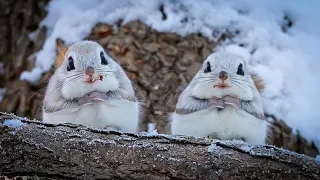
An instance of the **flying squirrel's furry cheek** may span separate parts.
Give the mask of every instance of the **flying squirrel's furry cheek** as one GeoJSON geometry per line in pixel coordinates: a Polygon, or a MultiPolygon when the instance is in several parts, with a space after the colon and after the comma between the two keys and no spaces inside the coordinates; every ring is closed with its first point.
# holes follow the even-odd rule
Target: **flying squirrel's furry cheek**
{"type": "Polygon", "coordinates": [[[221,98],[228,95],[236,97],[242,100],[253,100],[254,96],[253,92],[246,89],[250,88],[249,86],[240,88],[230,83],[229,82],[230,87],[223,89],[217,88],[219,87],[214,87],[215,83],[210,83],[206,84],[201,86],[202,87],[197,87],[197,86],[192,89],[191,95],[195,97],[197,97],[201,99],[207,99],[215,97],[217,98],[221,98]],[[246,92],[243,90],[247,90],[246,92]]]}
{"type": "Polygon", "coordinates": [[[92,83],[88,83],[86,82],[82,79],[80,79],[72,83],[64,82],[63,86],[61,90],[62,96],[66,99],[72,99],[82,97],[87,94],[94,91],[103,92],[107,93],[109,91],[114,91],[119,89],[119,81],[114,78],[106,75],[102,81],[98,80],[96,80],[92,83]]]}
{"type": "Polygon", "coordinates": [[[208,83],[200,86],[194,86],[196,87],[192,88],[192,93],[191,91],[192,96],[202,99],[207,99],[215,97],[220,98],[222,97],[222,91],[218,89],[213,88],[214,84],[215,83],[208,83]]]}
{"type": "Polygon", "coordinates": [[[247,90],[249,88],[245,88],[246,90],[246,92],[242,89],[241,89],[238,87],[234,85],[233,84],[230,88],[226,89],[225,93],[222,95],[224,96],[228,95],[239,98],[239,99],[244,100],[249,100],[249,101],[253,100],[254,96],[252,92],[252,91],[247,90]]]}

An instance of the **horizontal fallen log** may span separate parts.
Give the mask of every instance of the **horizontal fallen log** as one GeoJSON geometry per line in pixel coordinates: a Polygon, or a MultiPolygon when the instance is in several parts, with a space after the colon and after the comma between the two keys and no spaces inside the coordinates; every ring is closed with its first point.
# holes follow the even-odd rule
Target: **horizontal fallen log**
{"type": "Polygon", "coordinates": [[[122,133],[117,131],[99,130],[71,124],[56,125],[33,121],[10,114],[0,113],[0,176],[6,176],[10,177],[19,176],[36,177],[42,179],[259,179],[320,179],[320,166],[313,158],[269,145],[259,146],[253,146],[247,143],[235,140],[231,141],[223,141],[181,136],[161,135],[154,133],[122,133]]]}

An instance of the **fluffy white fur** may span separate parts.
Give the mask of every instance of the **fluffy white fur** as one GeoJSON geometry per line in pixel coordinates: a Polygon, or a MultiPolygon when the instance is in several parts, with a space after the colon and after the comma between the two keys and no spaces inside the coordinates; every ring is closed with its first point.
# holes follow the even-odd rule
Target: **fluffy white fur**
{"type": "Polygon", "coordinates": [[[121,90],[125,94],[131,97],[135,97],[131,82],[130,81],[121,67],[111,58],[107,55],[102,47],[98,43],[91,41],[81,41],[69,47],[62,64],[55,72],[49,82],[46,94],[44,99],[43,120],[44,122],[55,123],[67,123],[80,124],[97,128],[103,128],[107,126],[114,126],[126,132],[136,132],[138,128],[139,116],[139,103],[131,101],[125,99],[121,100],[109,100],[102,102],[80,106],[75,105],[72,101],[73,99],[82,97],[91,92],[96,91],[106,93],[109,91],[121,90]],[[102,81],[98,80],[91,84],[87,83],[88,77],[85,73],[87,66],[94,67],[96,79],[101,75],[104,77],[102,81]],[[69,57],[73,57],[75,69],[67,72],[68,60],[69,57]],[[105,57],[108,61],[108,65],[101,64],[100,52],[103,52],[105,57]]]}
{"type": "Polygon", "coordinates": [[[81,124],[83,125],[101,129],[105,128],[107,126],[112,126],[120,129],[125,132],[137,132],[137,129],[139,120],[139,116],[138,114],[139,108],[137,103],[128,101],[113,100],[106,102],[101,102],[94,104],[86,105],[79,107],[61,110],[61,111],[50,113],[43,113],[43,118],[44,122],[55,123],[53,124],[66,123],[81,124]]]}
{"type": "Polygon", "coordinates": [[[224,140],[241,138],[245,138],[248,143],[255,144],[264,144],[266,138],[267,126],[267,122],[263,120],[258,119],[241,110],[237,110],[233,107],[227,106],[224,110],[218,113],[216,110],[211,109],[207,109],[196,112],[189,115],[179,115],[173,112],[172,119],[172,133],[175,134],[186,135],[200,137],[205,137],[209,135],[214,134],[220,139],[224,140]]]}
{"type": "MultiPolygon", "coordinates": [[[[239,99],[252,101],[254,108],[253,110],[258,114],[263,114],[262,101],[259,93],[255,86],[247,68],[246,61],[237,55],[223,52],[219,52],[211,55],[204,61],[203,66],[180,96],[177,104],[177,108],[182,108],[186,107],[192,102],[189,98],[194,97],[202,99],[206,99],[214,97],[214,96],[220,98],[227,95],[239,97],[239,99]],[[219,72],[223,70],[226,71],[229,77],[226,81],[230,87],[226,89],[214,88],[214,86],[220,83],[221,81],[218,77],[219,72]],[[240,63],[242,63],[245,74],[244,76],[238,75],[236,73],[240,63]],[[211,65],[211,73],[204,73],[208,60],[211,65]]],[[[203,137],[213,134],[220,139],[230,139],[243,138],[248,142],[254,144],[264,144],[267,134],[267,123],[265,120],[259,119],[243,110],[238,109],[228,104],[223,110],[219,111],[213,108],[209,108],[188,114],[181,114],[173,113],[171,116],[171,128],[172,134],[176,134],[203,137]]]]}

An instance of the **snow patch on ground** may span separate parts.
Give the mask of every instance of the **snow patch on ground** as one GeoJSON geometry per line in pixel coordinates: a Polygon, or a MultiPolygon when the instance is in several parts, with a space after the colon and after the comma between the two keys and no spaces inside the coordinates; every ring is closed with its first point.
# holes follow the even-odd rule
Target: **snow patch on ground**
{"type": "Polygon", "coordinates": [[[218,143],[216,142],[229,145],[234,146],[235,146],[244,152],[250,153],[254,153],[253,152],[252,150],[254,146],[253,145],[241,140],[234,139],[232,140],[225,140],[221,141],[221,140],[216,139],[212,142],[214,143],[218,143]]]}
{"type": "Polygon", "coordinates": [[[156,126],[156,123],[148,123],[148,128],[147,132],[151,132],[155,130],[156,126]]]}
{"type": "Polygon", "coordinates": [[[208,146],[208,152],[214,152],[219,148],[215,145],[217,144],[210,144],[212,145],[208,146]]]}
{"type": "Polygon", "coordinates": [[[159,135],[156,129],[153,129],[153,130],[147,133],[146,135],[149,136],[155,136],[159,135]]]}
{"type": "Polygon", "coordinates": [[[317,154],[316,161],[319,165],[320,163],[320,153],[318,156],[317,154]]]}
{"type": "Polygon", "coordinates": [[[9,120],[5,120],[2,124],[2,125],[7,126],[11,128],[18,128],[24,125],[24,123],[23,123],[18,119],[11,119],[9,120]]]}
{"type": "Polygon", "coordinates": [[[254,71],[258,72],[267,85],[264,95],[264,103],[266,112],[275,115],[278,119],[283,119],[292,127],[310,140],[315,140],[320,147],[320,138],[318,134],[320,127],[319,121],[320,117],[319,109],[320,105],[320,85],[318,81],[320,74],[319,68],[320,46],[320,21],[318,20],[320,1],[311,0],[306,3],[302,1],[294,0],[273,1],[265,0],[258,1],[250,0],[211,1],[207,0],[198,1],[190,0],[181,1],[149,0],[132,1],[126,0],[121,1],[113,0],[104,1],[98,0],[87,1],[83,0],[74,1],[56,0],[50,2],[48,6],[48,14],[41,24],[48,27],[48,35],[43,47],[36,55],[36,67],[30,72],[24,72],[20,78],[33,82],[40,78],[42,72],[48,71],[54,62],[55,52],[55,38],[61,38],[69,45],[86,37],[97,22],[113,24],[122,17],[124,23],[138,19],[159,31],[175,32],[183,36],[195,32],[201,33],[212,40],[216,40],[221,33],[227,29],[231,32],[239,32],[235,37],[225,42],[219,47],[219,51],[229,51],[238,53],[245,57],[254,71]],[[293,20],[293,25],[284,32],[282,26],[286,23],[285,16],[293,20]],[[164,4],[164,11],[167,16],[167,20],[162,20],[162,14],[159,10],[159,4],[164,4]]]}

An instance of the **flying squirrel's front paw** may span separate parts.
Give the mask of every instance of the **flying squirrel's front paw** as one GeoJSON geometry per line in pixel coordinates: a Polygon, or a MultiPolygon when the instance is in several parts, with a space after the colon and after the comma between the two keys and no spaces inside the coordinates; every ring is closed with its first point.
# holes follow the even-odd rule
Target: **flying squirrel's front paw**
{"type": "Polygon", "coordinates": [[[230,96],[226,96],[223,98],[224,104],[231,105],[237,108],[240,108],[240,100],[237,98],[230,96]]]}
{"type": "Polygon", "coordinates": [[[108,97],[106,93],[98,92],[92,92],[82,97],[78,98],[78,104],[80,105],[84,105],[93,104],[95,102],[100,101],[104,101],[108,99],[108,97]]]}
{"type": "Polygon", "coordinates": [[[89,95],[85,95],[85,96],[78,98],[78,103],[81,107],[81,105],[93,104],[92,97],[91,99],[89,95]]]}
{"type": "Polygon", "coordinates": [[[220,108],[224,108],[224,103],[222,99],[217,98],[213,98],[209,100],[209,106],[212,107],[220,108]]]}
{"type": "Polygon", "coordinates": [[[88,96],[94,101],[104,101],[108,99],[108,97],[106,93],[98,92],[94,91],[96,92],[91,92],[88,96]]]}

